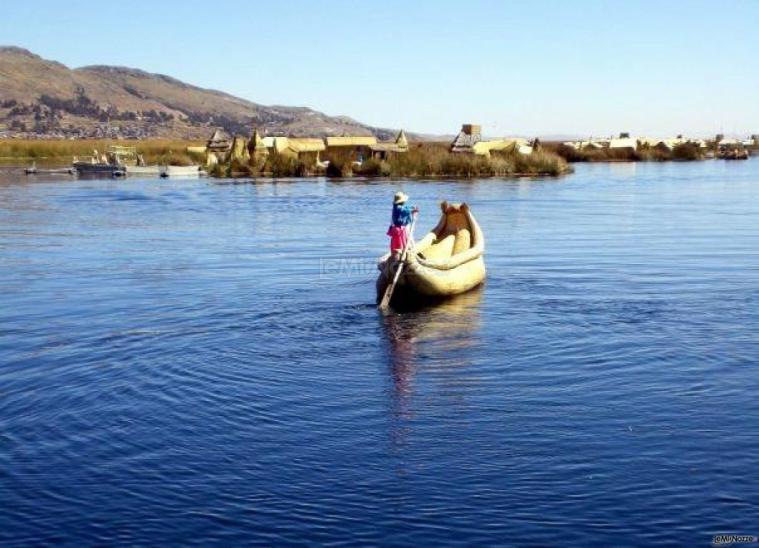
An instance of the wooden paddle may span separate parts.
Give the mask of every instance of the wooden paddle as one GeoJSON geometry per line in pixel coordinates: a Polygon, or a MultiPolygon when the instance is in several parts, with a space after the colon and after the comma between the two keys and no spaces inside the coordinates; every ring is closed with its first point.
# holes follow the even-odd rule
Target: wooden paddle
{"type": "Polygon", "coordinates": [[[382,299],[379,305],[379,310],[386,310],[389,306],[396,285],[399,279],[404,266],[408,251],[409,245],[413,238],[413,232],[416,220],[416,215],[413,215],[408,237],[404,247],[393,279],[386,289],[382,299]]]}

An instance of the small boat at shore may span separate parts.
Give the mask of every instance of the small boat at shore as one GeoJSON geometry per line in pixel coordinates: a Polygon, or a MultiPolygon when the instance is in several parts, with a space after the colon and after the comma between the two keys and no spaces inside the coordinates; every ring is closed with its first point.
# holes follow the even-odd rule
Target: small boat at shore
{"type": "Polygon", "coordinates": [[[199,177],[201,174],[200,165],[184,166],[175,166],[169,165],[160,167],[160,175],[162,178],[177,177],[199,177]]]}
{"type": "Polygon", "coordinates": [[[71,175],[76,174],[76,170],[72,167],[62,168],[43,168],[41,169],[36,167],[36,162],[29,167],[24,170],[25,174],[30,175],[38,175],[51,174],[67,174],[71,175]]]}
{"type": "Polygon", "coordinates": [[[160,166],[156,165],[147,166],[141,165],[129,165],[125,166],[126,176],[153,176],[157,177],[161,174],[161,170],[160,166]]]}
{"type": "MultiPolygon", "coordinates": [[[[484,260],[484,235],[467,204],[451,204],[442,201],[441,206],[442,215],[436,227],[410,248],[404,263],[404,269],[400,275],[393,297],[394,302],[398,302],[439,299],[467,292],[483,283],[486,275],[484,260]]],[[[400,264],[400,260],[388,253],[379,260],[378,267],[380,274],[377,280],[377,299],[381,299],[400,264]]]]}
{"type": "Polygon", "coordinates": [[[92,156],[80,158],[75,156],[73,162],[72,166],[79,175],[109,175],[113,177],[121,177],[126,175],[128,165],[133,165],[137,164],[137,156],[135,147],[131,147],[112,145],[107,148],[106,154],[99,154],[97,150],[94,150],[92,156]]]}
{"type": "Polygon", "coordinates": [[[73,164],[73,168],[79,175],[108,175],[114,177],[120,177],[126,175],[126,171],[125,166],[116,164],[97,162],[75,161],[73,164]]]}
{"type": "Polygon", "coordinates": [[[725,151],[721,154],[720,158],[726,160],[748,160],[749,156],[748,150],[744,149],[733,149],[725,151]]]}

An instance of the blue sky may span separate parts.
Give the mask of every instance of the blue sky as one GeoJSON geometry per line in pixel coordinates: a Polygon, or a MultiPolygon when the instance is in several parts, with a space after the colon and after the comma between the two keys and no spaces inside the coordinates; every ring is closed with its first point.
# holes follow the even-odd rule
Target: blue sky
{"type": "Polygon", "coordinates": [[[345,114],[368,124],[434,133],[455,133],[462,122],[479,122],[490,135],[527,135],[568,134],[601,136],[620,131],[657,136],[679,133],[710,135],[718,131],[740,134],[759,132],[759,0],[701,1],[549,1],[420,0],[371,2],[349,1],[173,1],[93,2],[69,0],[65,2],[8,2],[0,19],[0,43],[20,46],[73,67],[91,64],[118,64],[168,74],[196,85],[218,89],[261,103],[309,106],[333,115],[345,114]]]}

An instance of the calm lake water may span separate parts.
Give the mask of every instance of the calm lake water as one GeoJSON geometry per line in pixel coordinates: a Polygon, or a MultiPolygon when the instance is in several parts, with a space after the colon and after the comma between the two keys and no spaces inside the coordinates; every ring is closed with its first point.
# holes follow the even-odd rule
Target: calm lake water
{"type": "Polygon", "coordinates": [[[5,172],[0,181],[0,542],[17,545],[53,541],[73,544],[380,543],[399,545],[481,543],[531,545],[707,545],[715,533],[759,533],[759,159],[743,162],[577,165],[575,174],[558,180],[389,182],[311,180],[225,184],[213,181],[29,179],[5,172]],[[383,318],[374,307],[375,258],[384,253],[391,196],[400,187],[421,207],[420,230],[436,224],[439,199],[469,202],[486,235],[488,279],[483,289],[442,306],[383,318]]]}

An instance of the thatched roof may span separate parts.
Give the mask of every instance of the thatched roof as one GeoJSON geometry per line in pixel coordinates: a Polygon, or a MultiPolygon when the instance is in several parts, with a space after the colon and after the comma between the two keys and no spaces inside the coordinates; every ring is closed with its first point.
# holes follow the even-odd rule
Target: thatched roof
{"type": "Polygon", "coordinates": [[[481,133],[469,133],[463,130],[461,130],[451,145],[451,152],[474,152],[474,145],[481,141],[481,133]]]}
{"type": "Polygon", "coordinates": [[[326,147],[324,141],[319,138],[290,138],[288,144],[289,147],[296,152],[313,152],[324,151],[326,147]]]}
{"type": "Polygon", "coordinates": [[[637,148],[637,139],[626,137],[628,138],[614,138],[610,139],[609,144],[609,148],[620,149],[633,149],[633,150],[637,148]]]}
{"type": "Polygon", "coordinates": [[[472,146],[470,151],[475,154],[489,156],[490,152],[495,151],[500,151],[515,147],[518,145],[516,141],[511,139],[499,139],[497,140],[479,141],[472,146]]]}
{"type": "Polygon", "coordinates": [[[207,149],[212,150],[228,150],[231,146],[231,142],[228,135],[227,135],[217,128],[207,142],[207,149]]]}
{"type": "Polygon", "coordinates": [[[362,146],[368,146],[375,145],[377,142],[376,137],[372,136],[343,136],[339,137],[326,137],[326,147],[339,147],[362,146]]]}
{"type": "Polygon", "coordinates": [[[378,143],[374,145],[370,145],[369,149],[374,152],[378,152],[382,151],[387,152],[406,152],[408,149],[408,147],[400,146],[394,142],[390,142],[386,143],[378,143]]]}
{"type": "Polygon", "coordinates": [[[400,130],[394,142],[379,142],[369,146],[370,150],[374,152],[406,152],[408,149],[408,142],[404,131],[400,130]]]}
{"type": "Polygon", "coordinates": [[[275,137],[264,137],[262,140],[264,145],[268,149],[272,149],[276,152],[281,152],[289,147],[289,140],[287,137],[277,136],[275,137]]]}
{"type": "Polygon", "coordinates": [[[400,147],[407,148],[408,146],[408,141],[405,133],[403,129],[401,129],[398,134],[395,141],[396,145],[400,147]]]}
{"type": "Polygon", "coordinates": [[[319,138],[300,138],[278,137],[267,137],[262,139],[262,143],[268,148],[274,149],[278,154],[288,150],[295,153],[314,152],[324,151],[326,147],[324,141],[319,138]]]}

